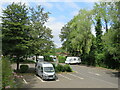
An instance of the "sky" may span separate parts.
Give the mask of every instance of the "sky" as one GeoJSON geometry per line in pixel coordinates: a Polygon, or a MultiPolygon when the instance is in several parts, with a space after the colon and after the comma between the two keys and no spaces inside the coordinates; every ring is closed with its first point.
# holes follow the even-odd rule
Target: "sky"
{"type": "MultiPolygon", "coordinates": [[[[16,3],[20,2],[24,3],[29,7],[37,7],[35,6],[40,5],[44,8],[45,12],[50,12],[48,22],[47,21],[46,26],[50,28],[52,31],[52,35],[54,36],[52,40],[53,40],[55,45],[57,46],[55,47],[61,47],[62,43],[60,40],[59,35],[61,31],[61,28],[71,20],[74,16],[78,14],[79,10],[84,8],[85,9],[89,10],[93,8],[94,4],[95,3],[93,2],[97,0],[76,0],[72,1],[74,0],[68,0],[70,1],[66,0],[62,1],[63,0],[48,0],[50,1],[44,0],[45,1],[41,0],[37,1],[38,0],[4,0],[4,1],[2,0],[0,4],[0,17],[1,15],[2,9],[5,9],[7,5],[8,5],[13,2],[17,2],[16,3]]],[[[92,33],[95,34],[94,30],[93,29],[92,33]]]]}

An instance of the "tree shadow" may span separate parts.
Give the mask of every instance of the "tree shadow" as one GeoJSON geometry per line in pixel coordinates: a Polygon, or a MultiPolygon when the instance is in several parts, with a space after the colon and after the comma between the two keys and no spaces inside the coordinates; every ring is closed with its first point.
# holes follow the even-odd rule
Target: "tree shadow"
{"type": "Polygon", "coordinates": [[[31,67],[27,70],[26,74],[27,73],[35,74],[35,68],[31,67]]]}
{"type": "Polygon", "coordinates": [[[112,77],[115,77],[120,78],[120,72],[107,71],[106,70],[106,74],[108,74],[112,77]]]}
{"type": "Polygon", "coordinates": [[[31,74],[35,74],[35,68],[33,67],[29,67],[27,71],[23,73],[19,70],[18,71],[15,69],[14,68],[14,72],[21,74],[28,74],[26,73],[31,74]]]}

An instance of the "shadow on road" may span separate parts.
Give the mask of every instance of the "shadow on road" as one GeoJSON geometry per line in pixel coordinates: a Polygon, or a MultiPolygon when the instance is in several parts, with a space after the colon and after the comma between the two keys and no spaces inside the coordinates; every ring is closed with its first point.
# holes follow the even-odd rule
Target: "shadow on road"
{"type": "Polygon", "coordinates": [[[112,77],[115,77],[120,78],[120,72],[116,72],[106,71],[106,74],[108,74],[112,77]]]}
{"type": "Polygon", "coordinates": [[[35,74],[35,68],[31,67],[29,67],[29,68],[25,73],[21,73],[20,70],[18,72],[15,68],[14,71],[14,72],[24,74],[28,74],[26,73],[31,74],[35,74]]]}
{"type": "Polygon", "coordinates": [[[27,73],[30,73],[35,74],[35,68],[31,67],[27,70],[26,74],[27,73]]]}

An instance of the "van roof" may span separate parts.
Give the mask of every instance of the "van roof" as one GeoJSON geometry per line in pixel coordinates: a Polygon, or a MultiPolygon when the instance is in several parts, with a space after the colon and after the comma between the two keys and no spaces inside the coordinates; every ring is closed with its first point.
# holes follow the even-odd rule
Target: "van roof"
{"type": "Polygon", "coordinates": [[[69,57],[66,58],[78,58],[80,57],[71,56],[69,57]]]}
{"type": "Polygon", "coordinates": [[[44,56],[38,56],[38,58],[44,58],[44,56]]]}
{"type": "Polygon", "coordinates": [[[50,63],[46,62],[38,62],[38,64],[42,65],[44,67],[52,67],[54,66],[50,63]]]}

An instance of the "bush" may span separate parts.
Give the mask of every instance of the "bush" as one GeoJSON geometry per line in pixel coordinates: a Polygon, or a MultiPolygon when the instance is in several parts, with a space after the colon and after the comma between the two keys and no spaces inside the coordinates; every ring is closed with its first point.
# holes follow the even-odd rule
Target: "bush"
{"type": "Polygon", "coordinates": [[[62,72],[63,66],[59,64],[55,67],[56,72],[62,72]]]}
{"type": "Polygon", "coordinates": [[[14,88],[15,87],[14,78],[13,74],[12,73],[11,64],[9,60],[9,58],[2,58],[2,88],[14,88]]]}
{"type": "Polygon", "coordinates": [[[66,58],[62,56],[58,56],[59,63],[65,63],[66,58]]]}
{"type": "Polygon", "coordinates": [[[64,65],[64,70],[67,72],[72,72],[72,70],[70,66],[68,65],[64,65]]]}
{"type": "Polygon", "coordinates": [[[53,61],[52,57],[48,56],[44,56],[44,61],[52,62],[53,61]]]}
{"type": "Polygon", "coordinates": [[[28,65],[21,65],[20,67],[20,71],[21,73],[25,73],[28,69],[29,68],[28,65]]]}
{"type": "Polygon", "coordinates": [[[68,65],[64,65],[64,66],[60,64],[59,63],[56,67],[55,64],[53,64],[54,69],[55,67],[55,72],[72,72],[72,70],[70,66],[68,65]]]}

